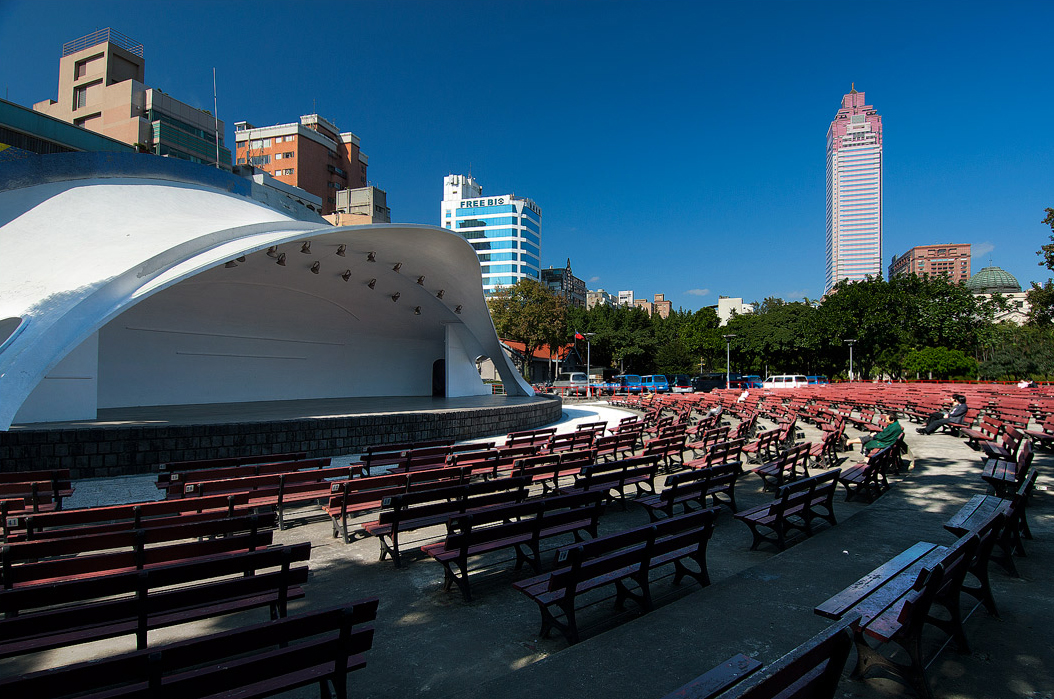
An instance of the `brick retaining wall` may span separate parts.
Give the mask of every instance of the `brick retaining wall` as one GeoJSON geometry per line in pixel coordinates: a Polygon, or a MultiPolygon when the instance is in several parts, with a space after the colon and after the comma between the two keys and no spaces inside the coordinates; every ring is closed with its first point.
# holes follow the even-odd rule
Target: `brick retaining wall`
{"type": "Polygon", "coordinates": [[[562,403],[558,400],[546,399],[528,405],[494,408],[465,409],[437,412],[379,414],[266,422],[205,425],[130,426],[63,429],[22,429],[0,433],[0,472],[69,468],[73,479],[152,473],[162,462],[306,451],[312,458],[362,452],[368,444],[400,443],[442,438],[469,439],[538,427],[561,419],[562,403]]]}

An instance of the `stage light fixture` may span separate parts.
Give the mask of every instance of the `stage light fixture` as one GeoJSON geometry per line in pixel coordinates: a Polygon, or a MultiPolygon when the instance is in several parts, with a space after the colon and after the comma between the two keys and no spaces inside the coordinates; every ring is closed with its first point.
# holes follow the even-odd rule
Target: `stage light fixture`
{"type": "Polygon", "coordinates": [[[391,296],[393,302],[397,302],[401,296],[401,292],[397,292],[391,296]]]}
{"type": "Polygon", "coordinates": [[[370,251],[367,255],[367,261],[370,262],[376,262],[376,253],[372,251],[370,251]]]}
{"type": "Polygon", "coordinates": [[[311,242],[306,240],[302,245],[300,252],[304,254],[310,254],[311,252],[310,248],[311,242]]]}
{"type": "Polygon", "coordinates": [[[462,305],[457,305],[455,309],[455,313],[457,314],[461,314],[462,310],[462,305]]]}
{"type": "Polygon", "coordinates": [[[421,308],[420,306],[416,306],[414,309],[414,314],[417,315],[421,315],[421,308]]]}
{"type": "Polygon", "coordinates": [[[436,295],[438,299],[442,299],[445,293],[445,290],[441,289],[437,292],[437,294],[436,295]]]}
{"type": "Polygon", "coordinates": [[[402,262],[398,262],[392,267],[393,271],[398,272],[399,272],[402,266],[402,262]]]}
{"type": "Polygon", "coordinates": [[[240,263],[246,261],[246,257],[243,255],[236,258],[236,261],[240,263]]]}
{"type": "Polygon", "coordinates": [[[417,282],[418,285],[424,285],[424,282],[425,278],[423,275],[418,277],[417,282]]]}
{"type": "Polygon", "coordinates": [[[336,254],[339,256],[344,257],[346,252],[346,247],[348,247],[344,244],[342,244],[337,247],[336,254]]]}
{"type": "Polygon", "coordinates": [[[342,279],[347,283],[352,275],[350,268],[343,273],[341,275],[342,279]]]}
{"type": "Polygon", "coordinates": [[[374,289],[377,281],[374,277],[374,279],[370,279],[369,283],[368,281],[368,286],[371,290],[374,289]]]}
{"type": "Polygon", "coordinates": [[[277,258],[279,253],[278,252],[278,248],[276,245],[272,245],[267,249],[266,255],[273,258],[277,258]]]}
{"type": "Polygon", "coordinates": [[[277,258],[276,263],[281,266],[286,266],[286,253],[280,253],[277,258]]]}
{"type": "Polygon", "coordinates": [[[238,266],[236,261],[231,260],[233,261],[229,261],[223,266],[226,268],[233,268],[238,266]]]}
{"type": "Polygon", "coordinates": [[[315,261],[311,267],[311,272],[317,275],[320,271],[320,263],[319,261],[315,261]]]}

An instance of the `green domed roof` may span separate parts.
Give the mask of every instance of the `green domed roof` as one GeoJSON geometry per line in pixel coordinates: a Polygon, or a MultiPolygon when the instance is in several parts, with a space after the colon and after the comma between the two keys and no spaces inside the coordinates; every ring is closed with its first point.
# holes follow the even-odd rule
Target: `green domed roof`
{"type": "Polygon", "coordinates": [[[973,293],[977,294],[986,293],[1019,293],[1022,289],[1016,278],[1008,272],[997,266],[990,266],[982,269],[971,277],[966,283],[967,288],[973,293]]]}

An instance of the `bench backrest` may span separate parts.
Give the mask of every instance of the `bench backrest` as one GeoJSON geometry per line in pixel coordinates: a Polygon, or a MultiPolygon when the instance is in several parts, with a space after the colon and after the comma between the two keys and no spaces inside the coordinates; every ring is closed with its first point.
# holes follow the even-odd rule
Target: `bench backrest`
{"type": "Polygon", "coordinates": [[[372,647],[373,629],[368,623],[376,619],[377,598],[370,598],[347,606],[313,611],[161,646],[0,680],[0,693],[6,696],[66,697],[88,693],[94,696],[112,688],[127,699],[147,699],[162,696],[187,697],[222,692],[235,693],[244,685],[278,683],[277,689],[291,689],[288,678],[294,677],[302,683],[303,673],[320,664],[333,668],[333,680],[339,686],[346,683],[345,673],[365,665],[360,656],[372,647]],[[251,672],[231,672],[232,661],[248,667],[246,655],[254,659],[251,672]]]}

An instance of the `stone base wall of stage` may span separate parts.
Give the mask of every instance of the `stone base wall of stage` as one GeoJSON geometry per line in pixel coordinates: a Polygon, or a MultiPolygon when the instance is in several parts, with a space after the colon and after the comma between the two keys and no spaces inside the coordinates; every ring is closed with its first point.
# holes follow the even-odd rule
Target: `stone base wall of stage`
{"type": "Polygon", "coordinates": [[[69,429],[19,429],[0,433],[0,472],[69,468],[73,479],[155,473],[162,462],[306,451],[312,458],[362,452],[368,444],[393,444],[442,438],[463,440],[535,428],[558,421],[563,410],[560,399],[539,398],[536,402],[517,406],[429,412],[380,414],[254,423],[195,425],[100,427],[69,429]]]}

